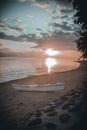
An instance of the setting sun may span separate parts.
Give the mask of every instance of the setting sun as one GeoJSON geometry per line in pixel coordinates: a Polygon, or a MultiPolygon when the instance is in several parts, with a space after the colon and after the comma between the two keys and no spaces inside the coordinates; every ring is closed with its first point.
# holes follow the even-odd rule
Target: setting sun
{"type": "Polygon", "coordinates": [[[60,51],[55,50],[51,49],[47,49],[45,52],[45,54],[50,55],[48,56],[53,56],[61,54],[60,53],[60,51]]]}
{"type": "Polygon", "coordinates": [[[47,64],[48,70],[48,74],[51,70],[51,66],[52,67],[57,64],[57,63],[56,59],[52,58],[47,58],[45,62],[46,66],[47,64]]]}

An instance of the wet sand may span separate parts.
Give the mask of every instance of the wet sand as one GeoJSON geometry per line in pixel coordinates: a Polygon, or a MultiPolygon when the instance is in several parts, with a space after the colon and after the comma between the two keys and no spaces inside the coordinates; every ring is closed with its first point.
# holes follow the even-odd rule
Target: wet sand
{"type": "Polygon", "coordinates": [[[0,117],[1,115],[0,122],[0,127],[3,129],[14,129],[14,130],[18,129],[38,130],[42,129],[43,130],[71,130],[85,130],[86,123],[87,116],[86,118],[87,112],[86,110],[87,106],[87,61],[85,61],[81,63],[79,68],[78,69],[65,72],[54,73],[52,74],[48,74],[37,76],[33,76],[31,77],[18,80],[11,81],[6,83],[1,83],[0,86],[0,117]],[[18,84],[22,85],[37,84],[43,85],[48,83],[52,84],[59,83],[65,83],[65,87],[64,90],[60,91],[53,92],[47,93],[49,92],[22,92],[18,91],[13,88],[12,89],[12,84],[18,84]],[[84,128],[85,129],[80,129],[80,128],[84,128]],[[86,116],[85,117],[85,118],[82,117],[86,116]],[[85,119],[84,121],[82,120],[85,119]]]}

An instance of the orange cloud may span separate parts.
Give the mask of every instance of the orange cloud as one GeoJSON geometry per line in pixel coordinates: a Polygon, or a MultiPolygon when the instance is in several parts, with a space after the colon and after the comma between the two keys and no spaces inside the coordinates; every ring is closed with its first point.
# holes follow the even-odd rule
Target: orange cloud
{"type": "Polygon", "coordinates": [[[50,4],[46,3],[40,3],[36,2],[35,5],[38,7],[42,8],[46,8],[50,6],[50,4]]]}

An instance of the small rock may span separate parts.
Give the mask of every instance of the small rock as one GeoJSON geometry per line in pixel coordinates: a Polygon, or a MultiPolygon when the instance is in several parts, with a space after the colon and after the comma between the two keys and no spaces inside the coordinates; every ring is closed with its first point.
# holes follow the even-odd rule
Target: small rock
{"type": "Polygon", "coordinates": [[[63,123],[65,123],[69,121],[70,117],[71,116],[67,113],[63,114],[61,114],[59,118],[59,120],[63,123]]]}
{"type": "Polygon", "coordinates": [[[54,130],[58,127],[53,123],[48,123],[45,125],[47,130],[54,130]]]}
{"type": "Polygon", "coordinates": [[[29,126],[35,126],[41,124],[42,120],[39,118],[34,118],[36,119],[32,119],[28,125],[29,126]]]}

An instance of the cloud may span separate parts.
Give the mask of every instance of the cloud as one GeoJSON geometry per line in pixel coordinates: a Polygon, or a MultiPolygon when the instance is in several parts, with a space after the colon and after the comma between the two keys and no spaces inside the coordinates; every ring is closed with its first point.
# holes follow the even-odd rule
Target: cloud
{"type": "Polygon", "coordinates": [[[21,3],[26,2],[26,0],[17,0],[21,3]]]}
{"type": "Polygon", "coordinates": [[[14,23],[19,24],[23,21],[22,20],[21,18],[16,18],[18,19],[13,20],[14,23]]]}
{"type": "Polygon", "coordinates": [[[62,6],[63,7],[70,7],[71,6],[72,8],[72,4],[65,0],[57,0],[56,5],[56,7],[62,6]]]}
{"type": "Polygon", "coordinates": [[[0,39],[1,43],[4,43],[6,48],[10,49],[11,50],[17,50],[22,51],[29,50],[29,48],[32,48],[37,46],[37,44],[33,42],[29,42],[25,41],[21,42],[22,41],[15,41],[3,39],[0,39]]]}
{"type": "Polygon", "coordinates": [[[21,28],[8,26],[9,29],[12,29],[16,31],[23,32],[23,29],[21,28]]]}
{"type": "Polygon", "coordinates": [[[36,30],[35,28],[35,33],[36,39],[43,38],[43,37],[42,33],[41,35],[42,29],[38,28],[36,30]]]}
{"type": "Polygon", "coordinates": [[[49,30],[49,34],[52,34],[49,36],[53,37],[55,34],[55,37],[59,35],[60,37],[60,35],[66,37],[68,37],[69,35],[70,38],[74,36],[75,32],[78,28],[79,27],[76,27],[73,18],[74,20],[74,12],[73,5],[69,4],[68,1],[64,0],[58,1],[60,0],[56,0],[56,10],[52,9],[54,10],[51,10],[52,8],[48,10],[46,10],[52,14],[53,15],[49,15],[52,17],[49,18],[50,22],[49,21],[48,25],[50,29],[49,30]]]}
{"type": "Polygon", "coordinates": [[[0,25],[3,25],[4,23],[4,22],[0,20],[0,25]]]}
{"type": "Polygon", "coordinates": [[[48,3],[40,3],[36,2],[34,5],[40,8],[46,8],[50,6],[50,4],[48,3]]]}
{"type": "Polygon", "coordinates": [[[3,32],[0,33],[0,38],[8,40],[17,41],[24,42],[22,41],[27,41],[28,42],[32,40],[33,41],[36,39],[35,34],[23,34],[19,36],[12,35],[8,35],[3,32]]]}
{"type": "MultiPolygon", "coordinates": [[[[3,24],[4,25],[0,25],[0,32],[3,33],[7,35],[12,35],[17,36],[22,34],[26,31],[21,27],[19,27],[7,25],[3,24]]],[[[23,25],[19,24],[22,26],[25,26],[23,25]]]]}
{"type": "Polygon", "coordinates": [[[60,8],[60,6],[59,2],[56,2],[56,7],[59,8],[60,8]]]}
{"type": "Polygon", "coordinates": [[[55,20],[61,19],[58,17],[60,16],[57,16],[53,17],[49,18],[49,19],[54,21],[55,20]]]}
{"type": "Polygon", "coordinates": [[[22,29],[28,26],[28,24],[21,23],[19,26],[22,31],[25,31],[22,29]]]}
{"type": "Polygon", "coordinates": [[[13,57],[17,55],[11,51],[11,50],[7,48],[3,48],[1,49],[0,50],[0,57],[13,57]]]}
{"type": "Polygon", "coordinates": [[[72,39],[76,36],[74,36],[75,29],[73,28],[72,27],[72,26],[67,23],[69,22],[62,22],[60,23],[62,24],[58,23],[54,22],[56,23],[50,23],[49,27],[50,25],[53,29],[51,32],[49,29],[49,36],[54,37],[56,39],[58,39],[58,36],[60,38],[74,40],[72,39]]]}
{"type": "Polygon", "coordinates": [[[37,0],[26,0],[30,2],[35,2],[37,0]]]}
{"type": "Polygon", "coordinates": [[[37,27],[36,31],[42,31],[42,29],[38,28],[37,27]]]}
{"type": "Polygon", "coordinates": [[[69,22],[61,22],[63,23],[61,24],[66,26],[68,23],[69,22]]]}
{"type": "Polygon", "coordinates": [[[63,22],[63,24],[61,25],[57,23],[53,23],[52,26],[56,28],[59,27],[63,30],[68,31],[72,31],[71,27],[67,25],[67,22],[63,22]]]}
{"type": "Polygon", "coordinates": [[[16,41],[18,40],[18,37],[13,36],[11,35],[7,35],[3,32],[0,32],[0,38],[5,39],[16,41]]]}
{"type": "Polygon", "coordinates": [[[67,19],[68,15],[67,17],[67,14],[64,15],[60,17],[63,19],[67,19]]]}
{"type": "Polygon", "coordinates": [[[42,37],[44,36],[40,33],[36,33],[36,39],[44,38],[42,37]]]}
{"type": "Polygon", "coordinates": [[[5,49],[0,49],[0,57],[29,57],[27,58],[31,57],[35,57],[33,58],[38,57],[42,54],[40,53],[42,53],[40,48],[32,48],[28,50],[24,51],[21,51],[18,49],[11,50],[7,48],[3,48],[5,49]]]}
{"type": "Polygon", "coordinates": [[[62,9],[61,12],[63,14],[69,14],[73,12],[73,9],[69,8],[70,9],[64,8],[66,9],[62,9]]]}
{"type": "Polygon", "coordinates": [[[54,14],[57,12],[54,10],[47,10],[49,13],[54,14]]]}

